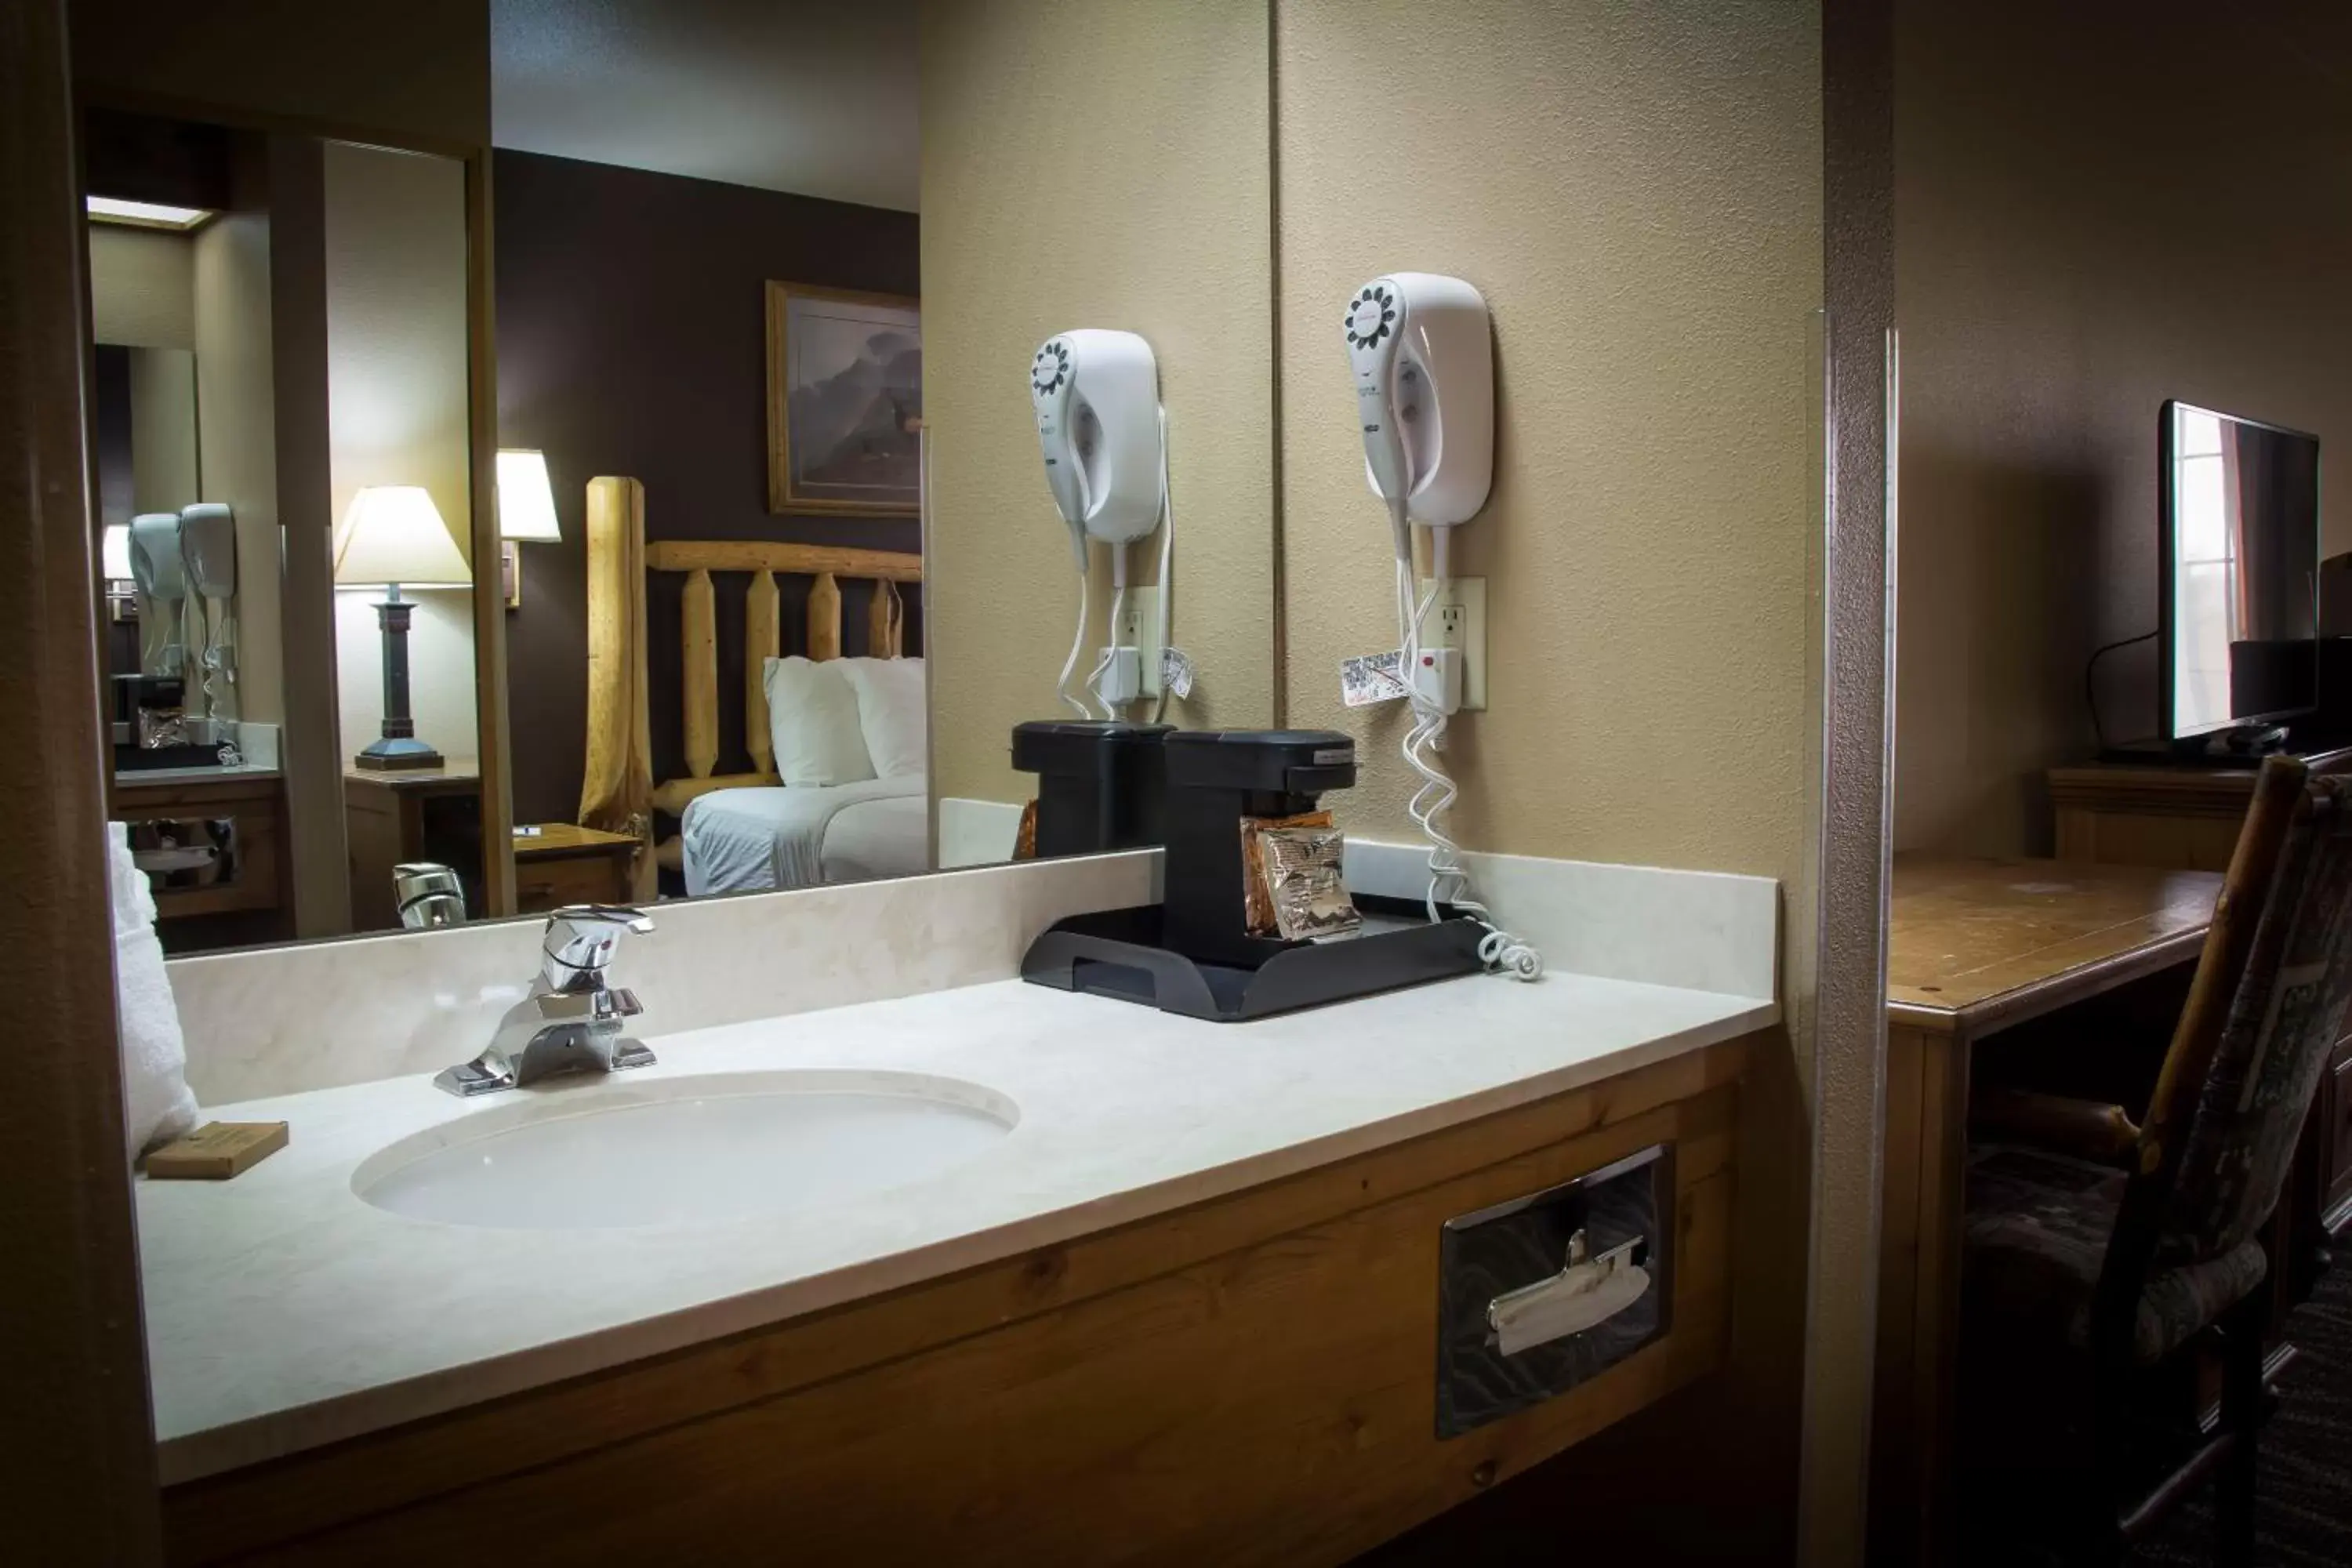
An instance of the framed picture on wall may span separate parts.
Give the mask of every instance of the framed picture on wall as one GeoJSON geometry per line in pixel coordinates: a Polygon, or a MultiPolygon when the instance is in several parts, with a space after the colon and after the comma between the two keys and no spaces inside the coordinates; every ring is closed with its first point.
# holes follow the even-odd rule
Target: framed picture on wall
{"type": "Polygon", "coordinates": [[[922,412],[919,300],[911,298],[815,288],[772,280],[766,284],[769,508],[772,512],[915,515],[919,488],[919,435],[922,412]]]}

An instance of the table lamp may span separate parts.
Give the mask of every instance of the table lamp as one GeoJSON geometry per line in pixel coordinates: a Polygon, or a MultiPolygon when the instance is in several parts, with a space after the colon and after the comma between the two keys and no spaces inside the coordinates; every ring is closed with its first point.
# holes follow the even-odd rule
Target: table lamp
{"type": "Polygon", "coordinates": [[[497,489],[504,604],[509,608],[519,608],[520,601],[519,542],[561,542],[561,535],[544,454],[533,449],[500,448],[497,455],[497,489]]]}
{"type": "Polygon", "coordinates": [[[353,758],[359,768],[383,770],[439,766],[445,759],[428,744],[415,739],[410,702],[407,642],[413,604],[401,598],[402,588],[469,587],[472,577],[426,490],[414,486],[363,487],[353,497],[336,540],[334,579],[337,587],[383,586],[386,597],[375,605],[383,644],[383,714],[381,737],[353,758]]]}

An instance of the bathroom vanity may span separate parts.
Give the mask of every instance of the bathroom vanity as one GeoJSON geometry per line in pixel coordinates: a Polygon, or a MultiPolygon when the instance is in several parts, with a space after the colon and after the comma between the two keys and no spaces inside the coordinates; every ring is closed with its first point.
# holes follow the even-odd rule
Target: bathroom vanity
{"type": "Polygon", "coordinates": [[[1720,1364],[1730,1322],[1736,1099],[1749,1053],[1779,1016],[1769,998],[1560,970],[1534,984],[1476,977],[1233,1026],[1004,980],[645,1038],[660,1060],[642,1070],[459,1100],[409,1076],[210,1109],[220,1119],[289,1121],[290,1147],[228,1184],[143,1183],[138,1195],[172,1562],[1340,1562],[1644,1406],[1720,1364]],[[1640,1267],[1644,1306],[1551,1349],[1551,1384],[1536,1389],[1491,1342],[1487,1303],[1587,1256],[1640,1267]],[[761,1127],[762,1097],[783,1120],[735,1188],[677,1182],[601,1206],[600,1156],[618,1170],[704,1113],[708,1149],[761,1127]],[[833,1136],[826,1096],[866,1114],[894,1098],[961,1130],[833,1136]],[[1617,1209],[1567,1184],[1599,1173],[1637,1202],[1617,1209]],[[503,1195],[538,1159],[535,1207],[503,1195]]]}

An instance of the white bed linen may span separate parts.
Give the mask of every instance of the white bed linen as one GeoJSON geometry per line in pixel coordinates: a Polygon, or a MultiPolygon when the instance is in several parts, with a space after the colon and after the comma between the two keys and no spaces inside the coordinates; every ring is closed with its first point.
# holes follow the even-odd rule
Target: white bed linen
{"type": "Polygon", "coordinates": [[[895,875],[920,869],[928,849],[926,780],[918,774],[830,786],[737,788],[712,792],[690,802],[680,825],[688,895],[787,889],[895,875]]]}

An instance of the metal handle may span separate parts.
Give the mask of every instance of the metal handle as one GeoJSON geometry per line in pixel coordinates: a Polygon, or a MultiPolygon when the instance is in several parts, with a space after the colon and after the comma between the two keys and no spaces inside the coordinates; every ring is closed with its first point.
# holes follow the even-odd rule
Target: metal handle
{"type": "Polygon", "coordinates": [[[433,929],[465,923],[464,892],[459,878],[450,867],[436,863],[404,862],[393,867],[396,909],[404,928],[433,929]]]}
{"type": "Polygon", "coordinates": [[[1635,1261],[1645,1238],[1636,1237],[1593,1258],[1588,1258],[1586,1234],[1580,1227],[1570,1238],[1566,1265],[1559,1275],[1496,1297],[1488,1307],[1487,1319],[1506,1356],[1595,1327],[1637,1302],[1649,1288],[1651,1274],[1635,1261]]]}
{"type": "Polygon", "coordinates": [[[624,931],[649,933],[655,929],[653,921],[641,910],[628,906],[585,905],[562,906],[550,913],[542,945],[542,974],[550,988],[569,992],[599,989],[603,984],[603,973],[609,965],[624,931]]]}

